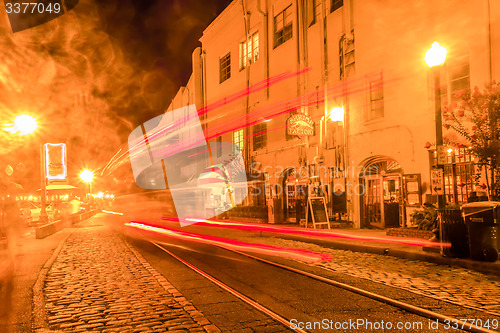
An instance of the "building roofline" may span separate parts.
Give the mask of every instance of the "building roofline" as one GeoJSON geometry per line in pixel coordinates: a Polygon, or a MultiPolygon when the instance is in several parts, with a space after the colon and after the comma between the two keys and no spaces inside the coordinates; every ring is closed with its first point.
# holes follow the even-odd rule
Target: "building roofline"
{"type": "Polygon", "coordinates": [[[227,15],[227,13],[230,9],[231,8],[236,5],[236,3],[240,2],[242,0],[233,0],[214,20],[203,30],[203,34],[202,37],[200,37],[199,41],[202,42],[202,40],[206,33],[210,30],[221,20],[223,16],[227,15]]]}

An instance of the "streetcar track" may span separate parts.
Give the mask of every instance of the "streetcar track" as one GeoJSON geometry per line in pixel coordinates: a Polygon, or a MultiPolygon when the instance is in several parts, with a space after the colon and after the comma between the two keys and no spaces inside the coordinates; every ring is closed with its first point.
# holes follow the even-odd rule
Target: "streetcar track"
{"type": "MultiPolygon", "coordinates": [[[[376,283],[392,288],[415,294],[421,296],[433,299],[437,301],[444,302],[456,306],[480,312],[484,314],[488,314],[496,317],[500,316],[500,313],[481,308],[459,303],[460,302],[453,301],[446,299],[424,292],[420,290],[416,290],[391,284],[383,281],[378,281],[374,279],[364,277],[356,276],[355,274],[351,274],[343,272],[340,273],[343,274],[359,279],[361,279],[376,283]]],[[[335,273],[339,273],[339,272],[332,268],[320,265],[321,269],[329,271],[335,273]]]]}
{"type": "Polygon", "coordinates": [[[457,322],[461,327],[460,329],[472,332],[485,333],[495,333],[499,332],[475,326],[471,327],[465,327],[467,323],[449,316],[443,315],[436,312],[419,307],[387,297],[359,288],[314,274],[291,267],[280,264],[229,248],[221,247],[227,250],[267,264],[273,266],[278,267],[305,276],[361,295],[404,310],[417,315],[431,319],[436,319],[444,324],[445,320],[457,322]]]}
{"type": "MultiPolygon", "coordinates": [[[[271,310],[254,300],[249,297],[242,294],[205,272],[177,256],[154,241],[149,241],[153,244],[168,254],[188,267],[212,282],[233,295],[255,308],[265,314],[269,316],[276,321],[280,323],[287,328],[290,329],[291,325],[290,321],[271,310]]],[[[308,332],[298,328],[293,331],[304,333],[308,332]]]]}
{"type": "MultiPolygon", "coordinates": [[[[337,281],[298,269],[277,263],[248,254],[243,252],[219,245],[214,245],[223,249],[258,261],[276,267],[337,287],[380,302],[403,310],[410,313],[433,320],[438,320],[441,324],[457,323],[458,329],[471,332],[484,333],[498,333],[498,332],[467,323],[458,319],[400,301],[337,281]]],[[[205,272],[172,253],[154,241],[149,241],[154,245],[185,265],[230,293],[246,302],[253,307],[266,314],[290,329],[290,321],[248,297],[242,294],[205,272]]],[[[308,332],[296,328],[296,332],[308,332]]]]}
{"type": "MultiPolygon", "coordinates": [[[[464,321],[430,310],[378,294],[337,281],[298,269],[264,259],[220,245],[216,245],[212,245],[239,255],[276,267],[337,287],[394,307],[413,314],[430,319],[436,320],[443,324],[448,325],[455,322],[458,326],[452,328],[471,332],[488,333],[500,332],[474,325],[471,326],[471,322],[464,321]]],[[[291,326],[290,321],[255,301],[249,297],[242,294],[205,272],[172,253],[154,241],[146,240],[154,245],[188,267],[220,287],[255,308],[272,318],[287,328],[291,330],[291,326]]],[[[492,314],[482,310],[453,303],[448,301],[447,303],[485,313],[492,314]]],[[[439,298],[417,293],[414,294],[429,297],[437,301],[446,302],[439,298]]],[[[400,289],[412,293],[413,291],[389,285],[389,287],[400,289]]],[[[173,244],[167,243],[163,245],[184,248],[173,244]]],[[[308,331],[297,329],[293,331],[304,332],[308,331]]],[[[185,247],[184,250],[192,251],[185,247]]]]}

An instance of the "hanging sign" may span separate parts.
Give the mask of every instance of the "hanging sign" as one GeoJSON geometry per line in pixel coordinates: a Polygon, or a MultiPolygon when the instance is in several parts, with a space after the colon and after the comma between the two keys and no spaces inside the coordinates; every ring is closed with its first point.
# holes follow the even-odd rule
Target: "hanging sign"
{"type": "Polygon", "coordinates": [[[294,114],[288,118],[286,123],[287,127],[287,135],[293,135],[301,137],[308,136],[314,136],[314,121],[308,116],[304,114],[294,114]]]}
{"type": "Polygon", "coordinates": [[[46,177],[49,181],[54,180],[65,180],[67,177],[66,152],[66,145],[63,143],[54,144],[48,143],[44,145],[45,147],[45,159],[46,177]]]}

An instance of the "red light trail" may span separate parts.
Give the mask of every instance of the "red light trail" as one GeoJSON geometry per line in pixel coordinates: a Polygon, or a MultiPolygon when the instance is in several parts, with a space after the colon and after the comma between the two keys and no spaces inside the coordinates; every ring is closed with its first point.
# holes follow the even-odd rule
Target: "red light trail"
{"type": "Polygon", "coordinates": [[[291,248],[269,245],[245,242],[219,237],[181,231],[169,228],[150,225],[146,224],[143,222],[132,221],[125,224],[126,226],[159,234],[181,240],[186,240],[213,245],[225,248],[237,250],[289,258],[311,263],[331,260],[332,256],[329,254],[315,252],[303,249],[291,248]]]}
{"type": "MultiPolygon", "coordinates": [[[[187,221],[192,222],[199,226],[203,226],[220,227],[250,231],[268,232],[310,236],[324,238],[330,238],[361,241],[391,243],[394,244],[417,246],[440,247],[438,246],[448,247],[452,244],[449,243],[441,243],[415,239],[403,239],[379,236],[363,236],[346,232],[335,232],[327,230],[310,230],[302,228],[292,227],[287,227],[255,225],[226,221],[211,220],[192,218],[186,218],[187,221]]],[[[171,221],[179,221],[176,218],[162,217],[162,220],[171,221]]]]}

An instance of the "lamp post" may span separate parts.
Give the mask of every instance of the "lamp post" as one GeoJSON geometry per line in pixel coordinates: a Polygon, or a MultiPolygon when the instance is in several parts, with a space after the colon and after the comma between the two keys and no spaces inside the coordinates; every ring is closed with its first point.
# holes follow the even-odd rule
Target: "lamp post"
{"type": "MultiPolygon", "coordinates": [[[[34,133],[38,127],[38,124],[35,118],[31,116],[26,114],[18,115],[14,120],[14,124],[5,125],[4,130],[8,131],[14,134],[16,133],[19,135],[26,135],[34,133]]],[[[41,210],[39,220],[39,224],[48,223],[48,217],[46,211],[46,193],[45,170],[44,149],[42,141],[40,137],[40,171],[41,179],[40,183],[41,187],[41,194],[40,192],[41,200],[41,210]]]]}
{"type": "Polygon", "coordinates": [[[90,201],[91,188],[91,184],[92,182],[94,177],[93,172],[87,169],[85,169],[80,173],[80,177],[82,181],[88,184],[89,184],[89,192],[87,195],[89,198],[89,203],[90,201]]]}
{"type": "MultiPolygon", "coordinates": [[[[444,165],[439,162],[439,152],[442,148],[443,144],[442,123],[441,106],[440,81],[440,70],[446,58],[447,50],[436,42],[435,41],[425,55],[425,61],[432,70],[433,74],[435,95],[435,124],[436,140],[437,162],[438,168],[442,170],[442,174],[444,177],[444,165]]],[[[444,209],[446,202],[444,183],[444,181],[442,191],[438,196],[438,209],[444,209]]]]}
{"type": "Polygon", "coordinates": [[[345,157],[344,155],[344,146],[345,142],[344,133],[345,135],[344,128],[345,114],[344,107],[335,107],[330,110],[328,116],[328,120],[334,123],[334,133],[335,135],[334,140],[336,147],[337,154],[336,152],[337,157],[335,161],[335,166],[338,170],[341,166],[342,173],[344,169],[343,162],[345,157]],[[338,160],[342,157],[342,161],[338,160]]]}
{"type": "Polygon", "coordinates": [[[46,182],[45,157],[44,144],[42,140],[40,138],[40,161],[41,183],[41,210],[39,220],[39,224],[44,225],[42,224],[48,223],[48,216],[46,210],[46,182]]]}

